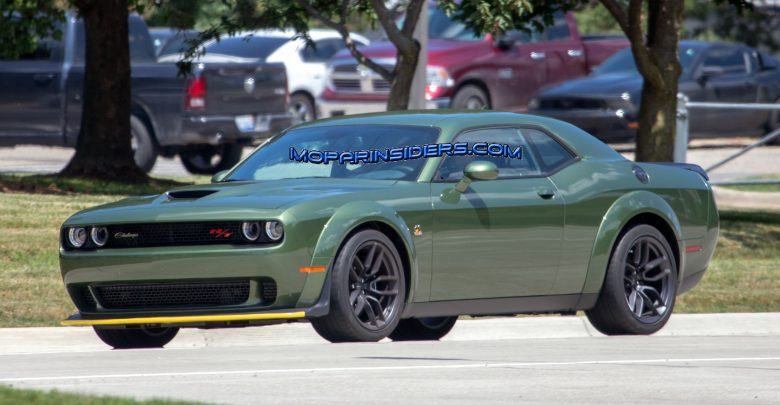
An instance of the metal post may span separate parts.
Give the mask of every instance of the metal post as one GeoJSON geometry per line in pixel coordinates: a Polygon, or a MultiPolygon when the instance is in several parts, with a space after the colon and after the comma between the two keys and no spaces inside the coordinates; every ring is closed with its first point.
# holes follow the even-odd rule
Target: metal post
{"type": "Polygon", "coordinates": [[[425,109],[427,104],[425,95],[427,84],[426,79],[427,65],[428,31],[428,18],[427,7],[422,7],[421,13],[419,18],[413,36],[420,46],[417,65],[414,78],[412,82],[409,103],[408,105],[409,109],[425,109]]]}
{"type": "Polygon", "coordinates": [[[687,154],[689,135],[689,115],[687,105],[688,99],[683,93],[677,93],[677,100],[676,125],[676,132],[673,155],[674,162],[685,163],[687,159],[687,154]]]}

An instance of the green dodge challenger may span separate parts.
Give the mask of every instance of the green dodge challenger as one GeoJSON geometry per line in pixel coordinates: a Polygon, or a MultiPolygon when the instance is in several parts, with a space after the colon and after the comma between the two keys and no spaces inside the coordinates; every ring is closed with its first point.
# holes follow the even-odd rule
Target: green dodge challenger
{"type": "Polygon", "coordinates": [[[714,252],[718,233],[718,214],[706,174],[696,165],[633,163],[577,127],[553,119],[502,112],[435,112],[423,111],[342,117],[298,125],[274,137],[231,170],[215,175],[211,184],[180,187],[158,195],[133,197],[79,212],[62,224],[60,262],[64,284],[78,311],[62,324],[93,326],[99,338],[114,348],[162,347],[183,327],[236,327],[306,320],[328,341],[436,340],[448,333],[460,315],[585,312],[593,325],[605,334],[652,334],[669,320],[677,295],[691,289],[702,277],[714,252]]]}

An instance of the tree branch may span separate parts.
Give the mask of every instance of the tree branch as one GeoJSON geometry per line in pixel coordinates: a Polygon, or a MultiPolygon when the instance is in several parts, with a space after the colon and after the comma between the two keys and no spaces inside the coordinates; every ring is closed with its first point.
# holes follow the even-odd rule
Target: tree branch
{"type": "Polygon", "coordinates": [[[381,76],[381,77],[389,82],[393,80],[393,73],[364,55],[358,48],[356,44],[352,39],[346,25],[348,0],[343,0],[340,6],[339,13],[340,13],[338,22],[332,20],[315,8],[306,0],[295,0],[298,5],[307,10],[307,12],[327,26],[337,31],[340,35],[351,55],[361,64],[369,68],[381,76]]]}
{"type": "Polygon", "coordinates": [[[622,7],[614,0],[600,0],[603,6],[610,12],[626,35],[628,35],[629,30],[629,21],[627,16],[622,7]]]}
{"type": "Polygon", "coordinates": [[[396,25],[392,13],[387,8],[383,0],[371,0],[372,6],[377,14],[378,19],[389,39],[396,47],[400,52],[407,53],[414,51],[414,43],[411,39],[411,35],[405,36],[396,25]]]}

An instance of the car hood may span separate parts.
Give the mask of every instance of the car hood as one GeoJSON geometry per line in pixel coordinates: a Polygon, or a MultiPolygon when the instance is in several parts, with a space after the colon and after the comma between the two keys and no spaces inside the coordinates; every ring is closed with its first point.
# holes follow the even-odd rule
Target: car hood
{"type": "Polygon", "coordinates": [[[623,93],[627,92],[633,97],[641,92],[642,85],[643,81],[640,75],[633,73],[614,73],[610,74],[593,75],[580,79],[568,81],[561,84],[546,88],[539,92],[538,96],[546,98],[566,96],[595,97],[618,97],[623,93]]]}
{"type": "Polygon", "coordinates": [[[315,199],[323,199],[342,196],[345,201],[355,194],[366,191],[389,188],[398,182],[390,180],[319,179],[292,179],[288,180],[233,182],[199,185],[176,188],[162,194],[127,198],[116,202],[95,207],[79,212],[68,219],[64,225],[92,225],[118,223],[219,220],[260,219],[278,215],[283,210],[292,205],[315,199]]]}

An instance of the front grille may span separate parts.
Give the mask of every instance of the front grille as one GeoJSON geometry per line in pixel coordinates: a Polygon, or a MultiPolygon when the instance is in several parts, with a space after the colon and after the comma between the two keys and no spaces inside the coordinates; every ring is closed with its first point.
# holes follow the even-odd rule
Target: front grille
{"type": "MultiPolygon", "coordinates": [[[[333,71],[339,73],[358,73],[359,71],[358,66],[360,65],[354,64],[338,64],[333,66],[333,71]]],[[[382,63],[379,65],[391,72],[393,71],[395,66],[392,64],[382,63]]],[[[365,66],[363,69],[370,70],[368,71],[374,72],[365,66]]]]}
{"type": "Polygon", "coordinates": [[[377,79],[373,80],[373,86],[374,90],[381,91],[389,91],[390,87],[390,83],[387,81],[383,79],[377,79]]]}
{"type": "Polygon", "coordinates": [[[211,306],[227,306],[245,303],[249,299],[250,285],[250,280],[239,280],[235,281],[170,283],[107,285],[93,287],[98,303],[104,308],[111,309],[155,308],[211,306]]]}
{"type": "Polygon", "coordinates": [[[359,91],[361,88],[360,81],[356,79],[333,79],[333,83],[336,90],[343,91],[359,91]]]}
{"type": "MultiPolygon", "coordinates": [[[[161,223],[108,225],[109,238],[105,248],[156,247],[213,244],[236,244],[249,243],[240,235],[240,222],[213,222],[209,223],[161,223]]],[[[265,241],[261,239],[259,243],[265,241]]]]}
{"type": "Polygon", "coordinates": [[[581,98],[571,97],[563,97],[559,98],[542,98],[539,103],[540,109],[566,110],[573,109],[589,109],[594,110],[601,109],[605,109],[607,106],[605,101],[600,99],[581,98]]]}
{"type": "Polygon", "coordinates": [[[265,280],[261,282],[261,297],[264,305],[269,305],[275,301],[277,296],[277,286],[275,281],[271,280],[265,280]]]}

